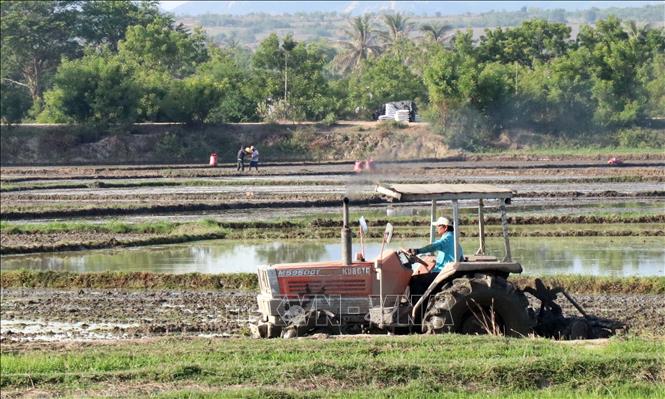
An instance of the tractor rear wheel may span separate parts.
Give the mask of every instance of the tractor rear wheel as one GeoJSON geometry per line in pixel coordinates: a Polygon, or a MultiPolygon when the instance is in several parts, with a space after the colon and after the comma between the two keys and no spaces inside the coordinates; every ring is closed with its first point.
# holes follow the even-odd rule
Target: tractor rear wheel
{"type": "Polygon", "coordinates": [[[519,336],[525,336],[529,334],[534,323],[528,308],[528,301],[522,292],[518,290],[510,283],[501,277],[489,274],[476,274],[472,277],[464,277],[455,279],[449,284],[445,285],[441,291],[431,297],[423,319],[423,331],[429,333],[437,333],[450,332],[466,334],[485,334],[519,336]]]}

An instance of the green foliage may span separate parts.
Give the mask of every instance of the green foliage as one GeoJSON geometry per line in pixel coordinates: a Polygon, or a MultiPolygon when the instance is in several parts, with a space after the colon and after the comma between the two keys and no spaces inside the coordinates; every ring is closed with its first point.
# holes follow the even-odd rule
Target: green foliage
{"type": "Polygon", "coordinates": [[[431,124],[434,131],[444,136],[449,147],[473,151],[481,151],[491,146],[491,142],[495,135],[491,127],[491,123],[488,117],[478,112],[475,108],[469,106],[465,106],[450,108],[446,108],[444,104],[440,109],[436,110],[428,115],[431,124]]]}
{"type": "Polygon", "coordinates": [[[208,59],[208,54],[205,41],[205,35],[198,29],[192,35],[180,26],[173,28],[171,19],[159,17],[146,26],[138,25],[130,26],[127,30],[125,39],[119,42],[119,54],[124,61],[135,65],[139,68],[155,71],[164,71],[176,78],[183,78],[193,73],[198,65],[208,59]]]}
{"type": "Polygon", "coordinates": [[[283,99],[280,99],[270,104],[266,102],[261,102],[257,107],[257,114],[261,117],[264,122],[274,123],[280,121],[301,121],[305,120],[305,115],[303,111],[293,106],[287,101],[283,99]]]}
{"type": "Polygon", "coordinates": [[[209,76],[196,74],[188,77],[182,80],[173,80],[165,97],[161,106],[163,112],[170,121],[183,122],[190,124],[201,124],[206,121],[210,111],[217,106],[222,98],[224,91],[227,87],[224,81],[220,82],[215,80],[209,76]]]}
{"type": "Polygon", "coordinates": [[[169,91],[173,80],[167,71],[149,70],[139,68],[134,70],[134,77],[140,89],[137,108],[137,120],[142,121],[160,122],[169,121],[169,117],[165,113],[162,107],[163,102],[169,91]]]}
{"type": "MultiPolygon", "coordinates": [[[[206,34],[196,28],[192,33],[168,15],[161,14],[155,1],[139,2],[124,0],[112,2],[48,1],[36,2],[2,2],[2,120],[10,122],[32,119],[42,122],[68,122],[98,124],[122,124],[138,121],[180,121],[192,124],[282,120],[297,121],[366,117],[386,101],[415,99],[421,114],[427,113],[451,146],[474,150],[489,147],[505,129],[526,129],[558,139],[608,132],[608,140],[617,140],[616,129],[651,125],[649,118],[662,117],[665,106],[665,30],[606,16],[610,11],[593,9],[584,12],[526,9],[516,12],[498,12],[460,17],[464,22],[390,13],[381,16],[381,32],[370,14],[354,18],[333,14],[294,15],[271,18],[264,14],[239,17],[212,15],[201,17],[204,25],[223,29],[224,49],[208,47],[206,34]],[[327,39],[296,41],[297,34],[265,36],[254,52],[242,46],[236,27],[253,38],[267,27],[299,30],[311,17],[318,21],[305,29],[333,30],[346,24],[343,40],[334,46],[327,39]],[[487,29],[479,41],[474,42],[471,31],[458,32],[450,42],[444,33],[452,26],[486,26],[490,22],[518,26],[487,29]],[[594,20],[595,26],[582,25],[575,41],[564,21],[594,20]],[[411,32],[417,23],[429,38],[415,40],[411,32]]],[[[649,20],[663,7],[649,6],[620,13],[649,20]]],[[[621,135],[623,142],[639,142],[621,135]]]]}
{"type": "Polygon", "coordinates": [[[325,50],[316,44],[298,43],[288,55],[289,68],[288,73],[288,93],[287,100],[290,106],[294,108],[294,113],[302,113],[307,120],[320,120],[328,113],[335,108],[335,99],[331,98],[328,83],[325,77],[324,69],[327,61],[325,50]]]}
{"type": "Polygon", "coordinates": [[[21,121],[26,115],[32,104],[32,100],[29,91],[24,87],[9,83],[9,84],[2,82],[0,85],[0,117],[4,123],[16,123],[21,121]]]}
{"type": "Polygon", "coordinates": [[[214,105],[207,119],[209,123],[242,122],[256,120],[257,99],[252,80],[252,74],[250,70],[240,65],[237,52],[223,51],[212,49],[211,59],[199,67],[199,73],[210,77],[216,82],[223,82],[224,86],[220,100],[214,105]]]}
{"type": "Polygon", "coordinates": [[[630,129],[622,129],[618,131],[617,136],[618,143],[620,146],[637,148],[665,148],[665,132],[661,130],[652,130],[641,128],[634,128],[630,129]]]}
{"type": "Polygon", "coordinates": [[[154,0],[137,2],[129,0],[115,0],[113,1],[86,1],[82,2],[77,20],[77,26],[78,34],[90,45],[108,47],[116,51],[119,41],[124,39],[127,28],[133,25],[147,25],[160,16],[158,2],[154,0]]]}
{"type": "Polygon", "coordinates": [[[478,50],[480,62],[488,62],[497,61],[504,64],[511,64],[515,62],[530,66],[536,61],[546,62],[551,59],[564,55],[570,44],[569,41],[571,28],[561,23],[552,23],[538,19],[530,21],[525,21],[518,27],[504,30],[500,27],[492,30],[486,29],[485,34],[480,41],[478,50]]]}
{"type": "Polygon", "coordinates": [[[651,117],[665,117],[665,54],[660,52],[654,59],[650,69],[650,73],[646,79],[645,85],[648,95],[647,111],[651,117]]]}
{"type": "Polygon", "coordinates": [[[328,113],[323,119],[322,121],[325,126],[332,126],[336,124],[337,120],[336,115],[333,113],[328,113]]]}
{"type": "Polygon", "coordinates": [[[593,117],[596,122],[603,126],[611,126],[615,125],[624,126],[635,122],[644,117],[645,107],[647,101],[645,88],[641,81],[646,72],[645,68],[650,52],[645,43],[640,43],[637,37],[629,37],[628,33],[623,29],[619,20],[611,16],[608,20],[599,21],[595,28],[585,27],[581,30],[578,40],[581,46],[588,49],[590,54],[588,66],[592,73],[591,79],[592,83],[591,94],[597,105],[593,117]]]}
{"type": "Polygon", "coordinates": [[[470,100],[469,95],[473,89],[475,79],[478,73],[475,53],[471,43],[471,31],[456,36],[453,50],[443,50],[434,54],[429,66],[425,69],[424,80],[428,90],[431,101],[435,104],[443,104],[454,107],[463,105],[470,100]]]}
{"type": "Polygon", "coordinates": [[[501,129],[513,127],[533,129],[541,133],[552,133],[573,136],[595,130],[634,125],[645,120],[648,114],[659,108],[662,74],[657,73],[664,68],[660,58],[663,53],[661,41],[654,40],[655,30],[630,25],[628,32],[615,17],[598,22],[596,27],[583,26],[576,43],[568,41],[569,30],[566,26],[539,21],[526,22],[517,28],[488,30],[476,49],[471,45],[469,33],[456,36],[452,49],[435,52],[423,76],[434,108],[439,113],[432,118],[440,121],[441,130],[454,145],[469,149],[489,144],[501,129]]]}
{"type": "Polygon", "coordinates": [[[327,61],[325,49],[315,44],[295,43],[288,35],[281,44],[277,35],[272,34],[260,44],[252,59],[256,77],[253,81],[256,95],[257,103],[265,103],[259,107],[258,112],[262,118],[298,120],[307,119],[319,120],[336,107],[336,100],[330,97],[328,83],[325,77],[324,70],[327,61]],[[272,112],[277,115],[271,117],[272,112]]]}
{"type": "Polygon", "coordinates": [[[409,19],[409,18],[403,15],[399,13],[389,13],[382,15],[382,19],[388,31],[381,31],[380,35],[384,43],[385,47],[389,49],[395,46],[400,42],[404,40],[408,40],[408,35],[415,25],[409,19]]]}
{"type": "MultiPolygon", "coordinates": [[[[325,13],[312,12],[277,15],[258,13],[240,16],[236,15],[210,13],[198,16],[192,16],[193,24],[199,24],[207,29],[217,44],[226,44],[229,38],[234,38],[239,46],[255,48],[258,43],[257,38],[263,38],[272,32],[281,31],[293,32],[294,36],[299,38],[328,37],[335,42],[346,42],[350,36],[346,32],[350,26],[348,14],[332,12],[325,13]]],[[[633,20],[641,24],[656,26],[662,22],[665,4],[654,4],[639,6],[625,3],[616,7],[590,8],[577,11],[566,11],[562,9],[544,9],[533,6],[525,7],[521,10],[509,11],[493,10],[480,13],[467,13],[463,15],[444,15],[438,12],[434,15],[408,14],[408,20],[418,26],[436,23],[446,24],[455,29],[477,28],[514,27],[526,21],[542,20],[554,23],[582,24],[587,23],[593,24],[612,15],[625,20],[633,20]]],[[[380,27],[386,30],[381,11],[378,15],[367,15],[373,20],[372,31],[380,27]]],[[[411,38],[418,35],[410,35],[411,38]]]]}
{"type": "Polygon", "coordinates": [[[380,48],[375,41],[375,30],[372,24],[372,16],[366,13],[365,15],[356,17],[348,21],[346,29],[344,31],[348,38],[347,40],[340,42],[342,49],[333,61],[335,68],[344,73],[357,69],[367,59],[380,53],[380,48]]]}
{"type": "Polygon", "coordinates": [[[132,70],[116,56],[105,53],[97,54],[91,53],[80,59],[63,62],[54,79],[54,88],[45,94],[46,105],[44,113],[57,122],[71,122],[103,124],[114,123],[130,123],[136,120],[137,98],[140,90],[133,77],[132,70]]]}
{"type": "Polygon", "coordinates": [[[362,68],[352,74],[349,83],[350,108],[360,108],[361,112],[369,114],[382,104],[392,101],[424,99],[426,95],[426,91],[421,79],[414,75],[408,67],[395,55],[387,54],[372,60],[368,60],[362,68]]]}
{"type": "Polygon", "coordinates": [[[34,102],[40,101],[43,90],[46,86],[49,77],[58,65],[62,56],[76,56],[81,48],[72,32],[76,19],[75,2],[67,1],[5,1],[0,3],[2,32],[2,77],[15,73],[21,76],[21,84],[28,88],[34,102]]]}
{"type": "Polygon", "coordinates": [[[438,53],[425,71],[424,79],[434,106],[432,111],[427,116],[435,130],[440,132],[446,139],[447,144],[452,148],[460,148],[468,150],[477,151],[489,146],[496,128],[500,127],[506,116],[504,112],[510,97],[513,81],[511,67],[496,62],[483,65],[477,63],[477,52],[470,44],[470,31],[455,38],[453,50],[444,50],[438,53]]]}

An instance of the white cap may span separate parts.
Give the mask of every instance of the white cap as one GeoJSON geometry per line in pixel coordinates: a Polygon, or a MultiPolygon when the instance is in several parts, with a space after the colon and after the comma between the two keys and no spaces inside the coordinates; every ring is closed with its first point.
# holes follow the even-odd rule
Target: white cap
{"type": "Polygon", "coordinates": [[[443,217],[439,217],[436,221],[431,223],[434,226],[442,226],[440,225],[448,226],[450,225],[450,221],[447,218],[443,217]]]}

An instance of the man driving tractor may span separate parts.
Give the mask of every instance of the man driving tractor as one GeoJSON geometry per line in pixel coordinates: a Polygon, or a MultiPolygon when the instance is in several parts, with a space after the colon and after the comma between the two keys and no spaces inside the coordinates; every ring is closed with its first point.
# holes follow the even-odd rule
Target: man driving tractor
{"type": "MultiPolygon", "coordinates": [[[[416,249],[411,248],[407,250],[410,255],[415,255],[436,252],[436,262],[434,266],[430,271],[434,273],[440,272],[447,263],[454,262],[454,229],[449,220],[444,217],[440,217],[431,225],[435,226],[440,237],[437,241],[423,247],[416,249]]],[[[458,253],[461,261],[464,258],[461,246],[458,246],[458,253]]]]}

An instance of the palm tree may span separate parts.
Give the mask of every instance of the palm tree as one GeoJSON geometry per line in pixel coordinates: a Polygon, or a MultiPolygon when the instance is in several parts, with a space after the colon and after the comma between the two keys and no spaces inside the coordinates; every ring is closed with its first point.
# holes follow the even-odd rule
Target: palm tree
{"type": "Polygon", "coordinates": [[[381,35],[387,47],[390,47],[402,38],[406,38],[413,27],[413,23],[409,22],[408,18],[398,13],[393,14],[387,14],[383,15],[383,20],[389,31],[381,33],[381,35]]]}
{"type": "Polygon", "coordinates": [[[647,39],[646,38],[651,27],[648,23],[640,27],[635,21],[632,20],[627,23],[627,29],[629,37],[639,41],[643,41],[647,39]]]}
{"type": "Polygon", "coordinates": [[[290,53],[297,45],[290,32],[284,39],[282,45],[282,49],[284,50],[285,60],[284,83],[284,98],[285,102],[287,101],[288,85],[288,56],[290,53]]]}
{"type": "Polygon", "coordinates": [[[421,25],[420,30],[426,35],[430,35],[434,42],[439,42],[443,40],[445,36],[443,35],[452,27],[448,25],[444,25],[436,23],[429,23],[421,25]]]}
{"type": "Polygon", "coordinates": [[[345,32],[350,38],[350,40],[340,42],[342,50],[333,61],[336,67],[343,73],[347,72],[358,67],[364,60],[373,55],[377,55],[380,51],[380,47],[375,44],[373,35],[374,30],[371,24],[371,15],[364,15],[356,17],[349,21],[349,25],[345,32]]]}

